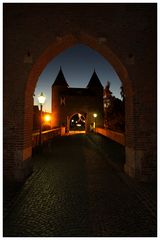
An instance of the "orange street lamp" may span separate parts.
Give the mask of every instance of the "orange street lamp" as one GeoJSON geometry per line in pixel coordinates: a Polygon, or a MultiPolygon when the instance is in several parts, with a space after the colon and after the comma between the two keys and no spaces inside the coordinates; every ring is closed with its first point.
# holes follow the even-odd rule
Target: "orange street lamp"
{"type": "Polygon", "coordinates": [[[40,106],[40,127],[39,142],[40,146],[42,142],[42,140],[41,142],[42,134],[42,108],[44,103],[46,99],[46,98],[43,93],[42,91],[41,93],[38,97],[38,99],[40,106]]]}
{"type": "Polygon", "coordinates": [[[51,116],[48,114],[47,113],[44,117],[45,122],[47,122],[51,121],[51,116]]]}

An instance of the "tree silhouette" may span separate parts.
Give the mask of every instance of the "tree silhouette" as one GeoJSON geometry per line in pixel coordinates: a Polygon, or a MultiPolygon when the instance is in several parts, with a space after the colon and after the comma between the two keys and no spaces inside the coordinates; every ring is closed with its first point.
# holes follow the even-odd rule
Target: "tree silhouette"
{"type": "Polygon", "coordinates": [[[104,103],[105,127],[112,130],[120,132],[124,132],[125,130],[125,116],[124,101],[125,97],[123,89],[123,87],[121,87],[121,94],[123,100],[121,100],[112,95],[112,93],[109,88],[110,88],[110,82],[108,82],[106,88],[105,86],[104,95],[104,103]]]}

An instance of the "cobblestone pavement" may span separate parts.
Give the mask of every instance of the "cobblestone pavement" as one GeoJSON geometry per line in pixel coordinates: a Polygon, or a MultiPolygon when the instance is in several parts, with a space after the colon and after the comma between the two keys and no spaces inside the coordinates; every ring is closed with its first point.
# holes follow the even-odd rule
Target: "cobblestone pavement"
{"type": "MultiPolygon", "coordinates": [[[[155,219],[143,201],[140,201],[135,190],[127,184],[123,180],[118,173],[118,171],[109,164],[106,155],[100,152],[92,141],[94,137],[90,137],[85,135],[71,135],[73,136],[59,137],[55,138],[49,146],[43,149],[43,153],[34,156],[34,169],[33,173],[28,179],[21,190],[17,195],[12,205],[12,209],[5,216],[3,224],[4,228],[4,236],[19,237],[114,237],[151,237],[156,236],[156,223],[155,219]]],[[[123,153],[119,150],[119,156],[123,159],[123,153]]]]}

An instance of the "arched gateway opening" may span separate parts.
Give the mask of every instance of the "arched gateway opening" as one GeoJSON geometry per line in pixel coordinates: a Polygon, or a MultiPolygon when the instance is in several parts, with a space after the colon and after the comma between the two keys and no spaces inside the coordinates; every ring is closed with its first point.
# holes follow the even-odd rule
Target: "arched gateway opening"
{"type": "MultiPolygon", "coordinates": [[[[33,106],[32,98],[37,81],[39,76],[45,67],[48,63],[50,61],[60,53],[66,49],[78,43],[82,43],[95,50],[99,53],[112,65],[123,84],[126,97],[126,107],[125,105],[126,112],[126,116],[133,116],[132,98],[131,93],[132,92],[130,83],[128,73],[126,69],[120,60],[112,50],[108,47],[107,47],[106,43],[102,43],[100,40],[86,34],[81,33],[74,35],[75,34],[68,35],[56,40],[42,53],[33,66],[30,72],[27,83],[25,91],[24,119],[25,124],[24,125],[24,130],[28,136],[25,136],[25,140],[26,145],[29,145],[28,150],[31,156],[31,143],[32,121],[32,104],[33,106]]],[[[128,157],[128,150],[127,145],[129,145],[129,139],[135,136],[131,136],[131,129],[129,129],[130,123],[128,118],[125,119],[127,127],[126,130],[126,162],[125,169],[126,173],[132,176],[135,176],[136,167],[135,169],[135,163],[131,163],[127,161],[128,157]]],[[[132,161],[136,161],[133,158],[132,161]]]]}
{"type": "Polygon", "coordinates": [[[30,165],[32,153],[32,138],[33,108],[33,97],[35,86],[39,76],[49,61],[55,57],[64,50],[78,43],[84,44],[95,50],[99,53],[112,65],[123,84],[126,99],[125,104],[125,120],[126,124],[125,135],[125,149],[126,155],[125,172],[129,175],[133,177],[142,178],[142,171],[141,160],[143,155],[142,151],[137,151],[134,146],[136,132],[134,130],[134,116],[136,113],[134,112],[132,94],[132,89],[127,70],[122,63],[116,54],[115,55],[116,51],[113,52],[107,45],[106,42],[103,42],[96,38],[83,33],[73,34],[58,38],[44,51],[42,45],[39,49],[40,56],[35,62],[29,74],[24,91],[23,115],[23,122],[19,127],[19,140],[21,143],[18,148],[18,153],[16,157],[17,164],[14,170],[14,177],[18,180],[24,179],[28,174],[30,170],[30,165]]]}
{"type": "Polygon", "coordinates": [[[69,119],[69,133],[81,133],[86,132],[86,113],[74,113],[69,119]]]}

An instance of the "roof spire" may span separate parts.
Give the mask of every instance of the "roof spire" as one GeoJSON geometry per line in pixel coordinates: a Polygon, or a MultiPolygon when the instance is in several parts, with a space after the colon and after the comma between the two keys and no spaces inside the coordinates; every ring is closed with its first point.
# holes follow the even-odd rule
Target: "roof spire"
{"type": "Polygon", "coordinates": [[[60,65],[60,69],[58,74],[52,86],[64,86],[62,87],[66,86],[64,87],[69,87],[69,86],[66,80],[62,71],[62,69],[60,65]]]}
{"type": "Polygon", "coordinates": [[[87,86],[87,88],[95,88],[99,87],[103,88],[103,87],[98,77],[96,71],[95,73],[95,69],[94,67],[94,71],[89,82],[87,86]]]}

